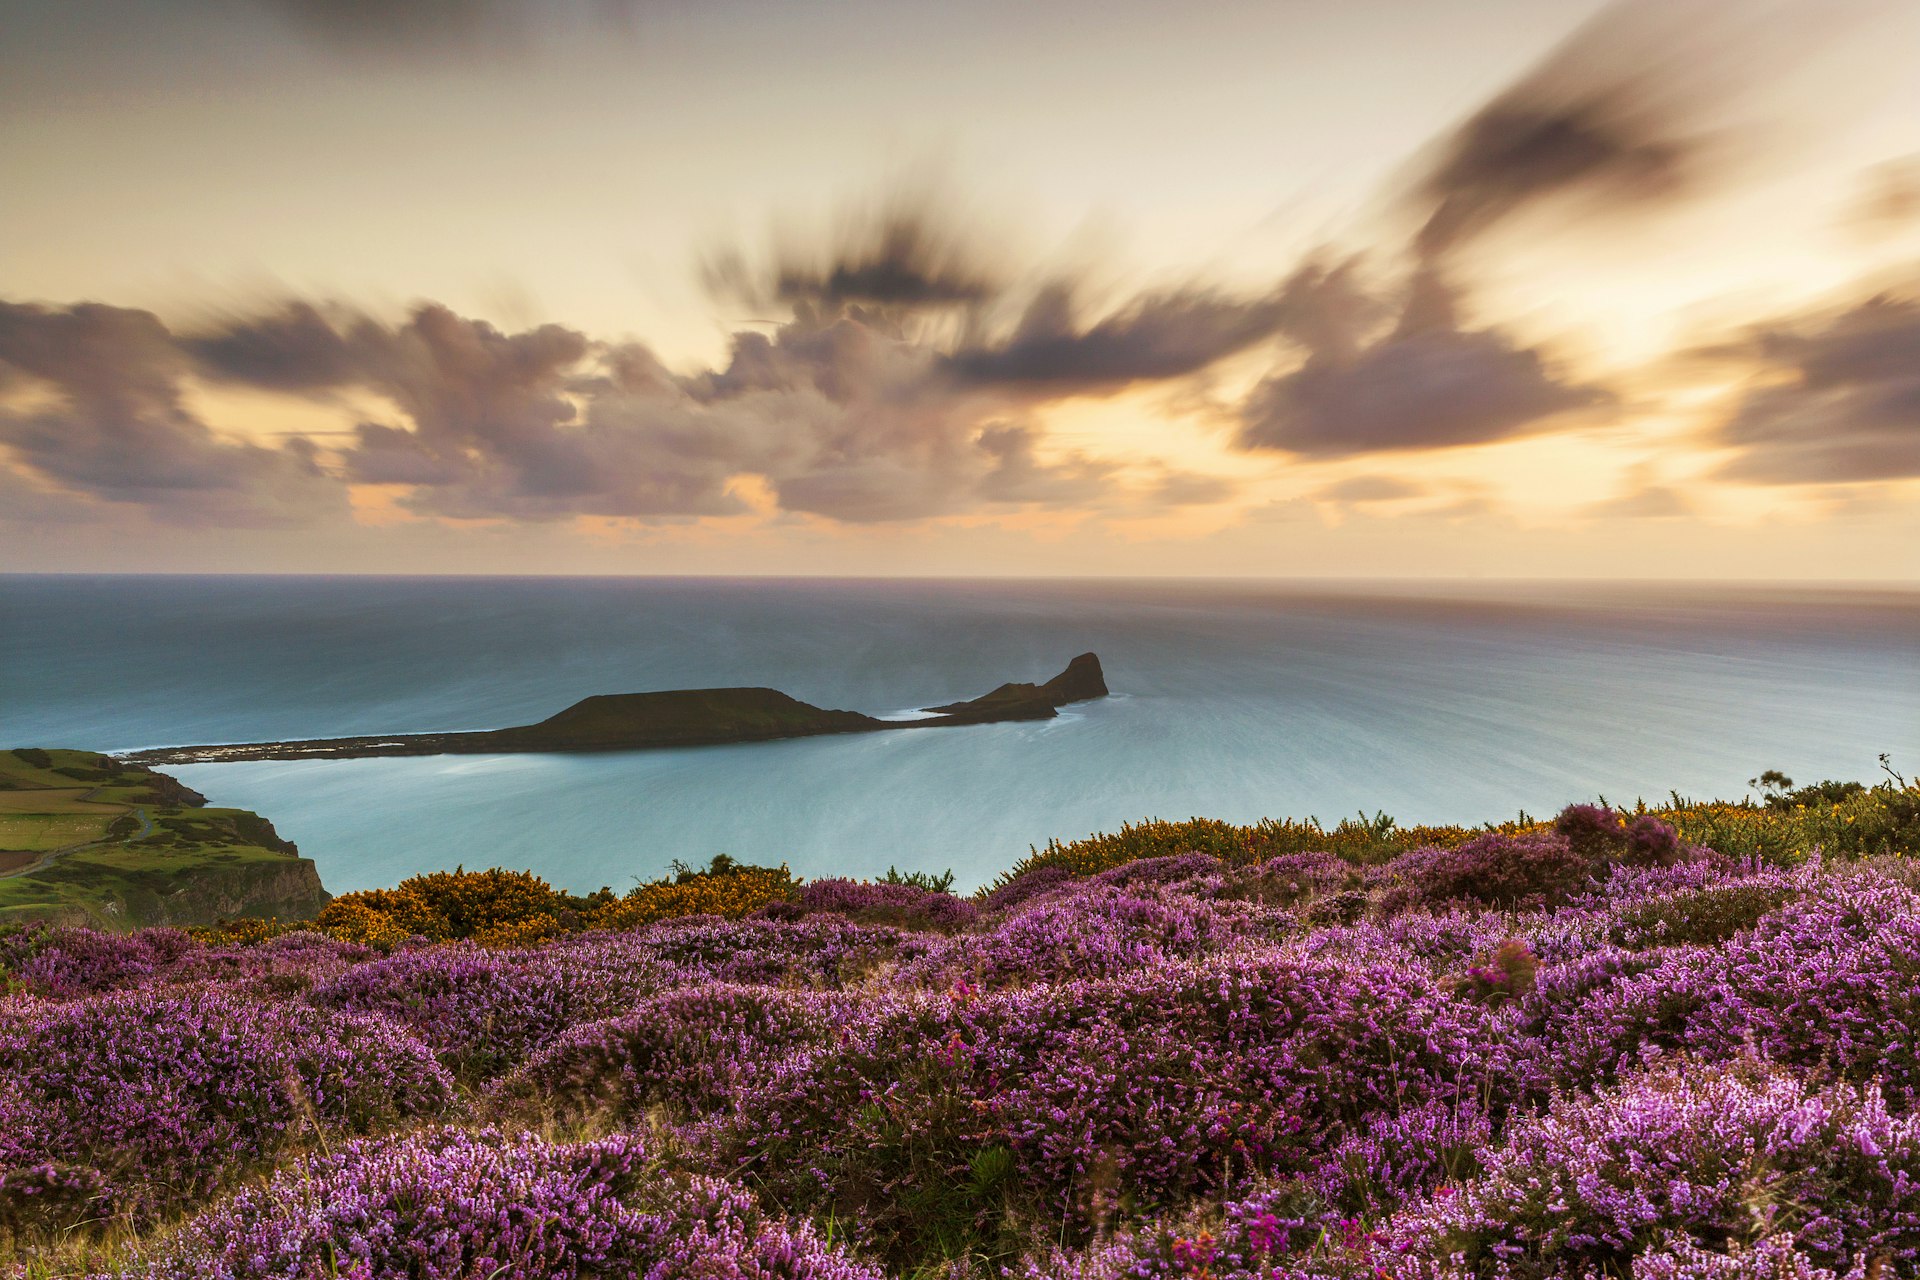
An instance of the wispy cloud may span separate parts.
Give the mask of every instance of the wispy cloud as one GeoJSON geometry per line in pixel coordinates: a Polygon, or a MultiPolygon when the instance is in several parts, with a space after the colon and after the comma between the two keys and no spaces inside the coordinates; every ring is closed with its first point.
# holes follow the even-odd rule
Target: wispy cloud
{"type": "Polygon", "coordinates": [[[1729,479],[1770,484],[1859,483],[1920,476],[1920,285],[1878,293],[1847,306],[1768,321],[1708,353],[1750,365],[1754,381],[1712,440],[1737,452],[1722,474],[1729,479]]]}

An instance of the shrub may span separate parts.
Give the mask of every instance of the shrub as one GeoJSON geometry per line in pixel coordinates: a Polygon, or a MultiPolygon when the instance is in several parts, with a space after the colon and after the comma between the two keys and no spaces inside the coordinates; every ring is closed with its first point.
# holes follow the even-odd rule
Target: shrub
{"type": "Polygon", "coordinates": [[[1286,906],[1308,899],[1335,895],[1358,888],[1362,877],[1355,865],[1328,852],[1311,851],[1277,856],[1254,866],[1233,879],[1224,891],[1230,896],[1245,897],[1276,905],[1286,906]]]}
{"type": "Polygon", "coordinates": [[[317,929],[347,940],[387,947],[414,935],[434,941],[472,939],[505,946],[551,936],[561,930],[561,916],[568,910],[565,898],[532,873],[494,869],[469,873],[458,867],[454,872],[440,872],[409,878],[392,890],[371,890],[343,895],[326,904],[316,922],[317,929]]]}
{"type": "Polygon", "coordinates": [[[386,1016],[410,1028],[458,1077],[481,1080],[508,1070],[558,1038],[569,1027],[608,1015],[629,1006],[663,980],[657,966],[592,964],[577,948],[500,951],[461,945],[401,951],[354,967],[314,987],[309,999],[318,1006],[386,1016]]]}
{"type": "Polygon", "coordinates": [[[501,1083],[498,1097],[517,1108],[533,1107],[569,1119],[597,1113],[618,1124],[663,1104],[683,1115],[698,1115],[731,1105],[743,1083],[760,1078],[772,1063],[799,1047],[824,1041],[851,1011],[846,997],[729,984],[706,984],[651,997],[630,1013],[576,1027],[501,1083]]]}
{"type": "Polygon", "coordinates": [[[665,921],[637,933],[588,935],[562,946],[571,953],[623,956],[665,968],[674,983],[733,982],[832,988],[861,979],[879,967],[925,955],[939,940],[889,926],[861,924],[830,913],[793,920],[763,918],[728,919],[700,916],[665,921]]]}
{"type": "Polygon", "coordinates": [[[949,894],[905,883],[865,882],[830,877],[807,884],[796,893],[792,902],[804,911],[833,912],[867,923],[890,924],[906,928],[954,930],[972,922],[978,914],[978,906],[949,894]]]}
{"type": "Polygon", "coordinates": [[[1479,833],[1463,827],[1401,827],[1383,813],[1370,818],[1363,814],[1326,828],[1318,820],[1266,819],[1247,827],[1198,817],[1181,823],[1156,819],[1123,826],[1119,833],[1099,833],[1074,842],[1050,841],[1045,849],[1035,849],[995,884],[996,889],[1023,875],[1043,867],[1059,867],[1076,876],[1089,875],[1137,860],[1201,852],[1234,867],[1246,867],[1285,854],[1326,851],[1357,864],[1372,863],[1416,847],[1453,847],[1479,833]]]}
{"type": "Polygon", "coordinates": [[[1792,881],[1777,875],[1764,875],[1681,889],[1623,904],[1614,911],[1609,937],[1621,946],[1640,947],[1690,944],[1707,945],[1722,943],[1755,926],[1766,915],[1780,906],[1798,890],[1792,881]]]}
{"type": "Polygon", "coordinates": [[[1538,1089],[1585,1086],[1610,1079],[1653,1057],[1682,1050],[1708,1060],[1731,1058],[1750,1044],[1780,1063],[1861,1083],[1878,1078],[1895,1108],[1904,1112],[1920,1105],[1920,1049],[1908,1029],[1920,1019],[1920,900],[1911,889],[1873,877],[1800,875],[1793,881],[1798,895],[1719,946],[1676,946],[1645,951],[1628,963],[1616,952],[1590,962],[1594,981],[1576,992],[1556,971],[1541,976],[1553,999],[1528,1002],[1541,1047],[1532,1058],[1538,1089]]]}
{"type": "Polygon", "coordinates": [[[1627,831],[1618,813],[1608,807],[1581,804],[1568,806],[1554,819],[1553,830],[1565,839],[1576,854],[1590,862],[1597,862],[1627,843],[1627,831]]]}
{"type": "Polygon", "coordinates": [[[950,869],[938,874],[920,871],[901,872],[891,866],[881,881],[886,884],[905,885],[934,893],[947,894],[952,892],[956,874],[950,869]]]}
{"type": "Polygon", "coordinates": [[[1920,1252],[1920,1127],[1889,1115],[1876,1092],[1838,1084],[1819,1089],[1773,1065],[1749,1059],[1712,1067],[1683,1064],[1639,1078],[1600,1096],[1558,1100],[1548,1115],[1515,1124],[1504,1147],[1483,1156],[1486,1172],[1450,1195],[1436,1195],[1395,1222],[1396,1247],[1422,1262],[1406,1275],[1557,1277],[1623,1273],[1637,1255],[1685,1241],[1700,1249],[1755,1245],[1787,1230],[1815,1265],[1843,1268],[1869,1249],[1907,1266],[1920,1252]]]}
{"type": "Polygon", "coordinates": [[[1719,953],[1723,967],[1722,994],[1694,1016],[1692,1041],[1729,1053],[1734,1045],[1752,1044],[1772,1059],[1810,1071],[1828,1071],[1859,1084],[1878,1078],[1901,1111],[1920,1107],[1920,1049],[1912,1030],[1920,1024],[1920,900],[1911,889],[1847,875],[1808,882],[1804,894],[1762,917],[1752,930],[1733,938],[1719,953]]]}
{"type": "Polygon", "coordinates": [[[1843,1274],[1817,1265],[1797,1248],[1792,1233],[1782,1232],[1751,1245],[1735,1244],[1725,1252],[1704,1248],[1685,1236],[1665,1243],[1637,1257],[1633,1274],[1640,1280],[1867,1280],[1872,1259],[1866,1259],[1843,1274]]]}
{"type": "Polygon", "coordinates": [[[1118,887],[1168,885],[1219,875],[1225,864],[1219,859],[1209,854],[1195,852],[1134,860],[1095,874],[1092,878],[1095,882],[1118,887]]]}
{"type": "Polygon", "coordinates": [[[1119,1213],[1163,1207],[1257,1171],[1302,1171],[1372,1114],[1506,1092],[1508,1015],[1454,999],[1416,963],[1345,965],[1271,950],[1188,962],[1166,961],[1097,981],[1055,982],[982,995],[961,985],[947,995],[869,1004],[855,1013],[841,1038],[786,1058],[741,1097],[736,1111],[702,1130],[701,1143],[723,1169],[744,1171],[783,1203],[845,1221],[896,1262],[998,1239],[1006,1221],[1038,1217],[1081,1239],[1119,1213]],[[1002,1160],[1014,1175],[985,1187],[974,1174],[1002,1160]]]}
{"type": "Polygon", "coordinates": [[[136,986],[158,979],[195,947],[193,940],[181,930],[164,928],[146,929],[130,933],[109,933],[88,928],[33,926],[0,939],[0,969],[30,991],[59,1000],[136,986]]]}
{"type": "Polygon", "coordinates": [[[1792,789],[1791,779],[1785,780],[1784,785],[1791,789],[1770,794],[1763,800],[1766,807],[1773,810],[1788,811],[1819,806],[1833,806],[1865,793],[1868,789],[1865,784],[1855,781],[1828,780],[1792,789]]]}
{"type": "Polygon", "coordinates": [[[1519,940],[1508,940],[1502,944],[1485,963],[1469,969],[1457,988],[1462,997],[1483,1004],[1502,1004],[1522,999],[1534,991],[1537,982],[1538,960],[1526,943],[1519,940]]]}
{"type": "Polygon", "coordinates": [[[989,911],[1010,912],[1035,899],[1074,882],[1076,878],[1073,872],[1064,866],[1038,866],[1002,880],[999,885],[984,896],[983,903],[989,911]]]}
{"type": "Polygon", "coordinates": [[[1154,886],[1128,891],[1089,879],[1042,898],[984,930],[939,941],[926,956],[904,967],[902,977],[943,986],[961,978],[983,986],[1001,986],[1116,973],[1173,957],[1204,954],[1241,932],[1255,919],[1253,906],[1241,903],[1214,903],[1154,886]]]}
{"type": "MultiPolygon", "coordinates": [[[[0,1165],[12,1171],[50,1167],[65,1176],[98,1177],[110,1190],[110,1205],[115,1211],[143,1213],[206,1194],[229,1177],[272,1158],[287,1145],[332,1132],[363,1133],[403,1118],[437,1113],[451,1101],[451,1082],[423,1046],[387,1022],[284,1004],[264,1005],[209,990],[109,994],[30,1010],[0,1028],[0,1078],[15,1081],[10,1107],[15,1121],[0,1132],[0,1165]]],[[[0,1217],[20,1206],[0,1203],[0,1217]]]]}
{"type": "Polygon", "coordinates": [[[1585,882],[1592,863],[1564,834],[1553,832],[1523,836],[1487,833],[1452,848],[1432,847],[1403,853],[1379,869],[1378,880],[1389,887],[1383,904],[1389,911],[1414,906],[1433,906],[1463,899],[1495,906],[1512,906],[1529,900],[1546,901],[1565,895],[1585,882]]]}
{"type": "Polygon", "coordinates": [[[1368,1274],[1366,1234],[1355,1219],[1340,1216],[1309,1183],[1291,1179],[1260,1184],[1223,1204],[1204,1203],[1177,1216],[1124,1230],[1117,1238],[1074,1257],[1057,1251],[1029,1265],[1022,1280],[1316,1280],[1322,1277],[1368,1274]]]}
{"type": "Polygon", "coordinates": [[[808,1228],[763,1215],[747,1192],[710,1179],[676,1180],[648,1168],[640,1140],[626,1134],[567,1146],[531,1135],[441,1130],[398,1140],[357,1142],[333,1156],[303,1161],[260,1188],[244,1190],[170,1239],[143,1271],[148,1280],[522,1280],[644,1274],[650,1280],[882,1280],[878,1273],[825,1244],[808,1228]]]}
{"type": "Polygon", "coordinates": [[[1920,855],[1920,782],[1901,785],[1887,783],[1832,799],[1822,798],[1785,807],[1723,802],[1698,803],[1676,799],[1671,807],[1659,811],[1686,844],[1707,846],[1735,858],[1754,858],[1777,865],[1800,863],[1819,851],[1829,858],[1861,858],[1878,855],[1920,855]]]}
{"type": "Polygon", "coordinates": [[[1399,1111],[1385,1110],[1369,1115],[1335,1147],[1314,1178],[1321,1196],[1350,1215],[1382,1219],[1414,1196],[1479,1175],[1481,1156],[1494,1140],[1495,1122],[1475,1097],[1428,1100],[1399,1111]]]}
{"type": "Polygon", "coordinates": [[[716,857],[711,868],[703,872],[687,871],[637,887],[624,897],[607,901],[582,913],[584,927],[600,929],[630,929],[673,917],[706,915],[736,918],[775,902],[791,900],[798,886],[785,866],[770,868],[735,863],[730,859],[716,857]]]}

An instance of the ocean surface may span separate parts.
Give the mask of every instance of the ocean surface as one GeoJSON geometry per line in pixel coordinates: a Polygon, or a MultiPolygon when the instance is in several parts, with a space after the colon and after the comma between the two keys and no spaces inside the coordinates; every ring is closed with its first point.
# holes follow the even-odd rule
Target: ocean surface
{"type": "Polygon", "coordinates": [[[571,890],[616,887],[724,852],[812,877],[953,868],[962,888],[990,881],[1034,845],[1152,817],[1339,816],[1382,809],[1404,822],[1484,821],[1596,797],[1739,796],[1758,771],[1778,767],[1800,780],[1877,778],[1880,751],[1910,774],[1920,770],[1920,591],[1551,584],[1433,585],[1009,581],[12,577],[0,577],[0,744],[123,750],[152,745],[491,728],[540,719],[591,693],[764,684],[820,705],[886,714],[977,695],[1006,680],[1045,680],[1086,649],[1100,654],[1114,695],[1047,721],[615,755],[455,757],[194,765],[171,770],[217,803],[259,810],[313,859],[333,892],[391,884],[412,873],[455,866],[528,868],[571,890]]]}

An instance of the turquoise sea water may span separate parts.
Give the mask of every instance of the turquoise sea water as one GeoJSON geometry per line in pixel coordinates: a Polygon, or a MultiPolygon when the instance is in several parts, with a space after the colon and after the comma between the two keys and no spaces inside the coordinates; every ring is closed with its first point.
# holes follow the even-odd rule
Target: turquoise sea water
{"type": "Polygon", "coordinates": [[[663,752],[197,765],[174,770],[215,802],[260,810],[301,846],[336,893],[456,864],[529,868],[570,889],[619,886],[716,853],[787,863],[804,876],[953,867],[963,887],[989,880],[1033,845],[1147,817],[1320,815],[1384,809],[1404,822],[1480,821],[1596,796],[1740,795],[1746,778],[1773,766],[1801,779],[1875,777],[1879,751],[1920,771],[1920,591],[1549,584],[1446,586],[1128,582],[521,579],[0,577],[0,743],[118,750],[150,745],[499,727],[541,718],[587,694],[715,685],[767,684],[817,704],[884,714],[976,695],[1007,679],[1046,679],[1083,649],[1100,653],[1115,695],[1048,721],[663,752]]]}

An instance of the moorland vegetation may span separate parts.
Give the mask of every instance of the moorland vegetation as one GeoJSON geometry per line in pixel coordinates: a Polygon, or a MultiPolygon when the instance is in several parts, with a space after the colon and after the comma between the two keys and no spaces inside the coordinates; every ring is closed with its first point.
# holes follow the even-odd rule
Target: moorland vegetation
{"type": "Polygon", "coordinates": [[[948,876],[800,882],[784,869],[720,860],[618,893],[564,894],[525,872],[455,870],[333,900],[315,921],[113,932],[38,923],[0,933],[0,1275],[465,1280],[577,1276],[773,1280],[1189,1277],[1208,1280],[1530,1280],[1627,1275],[1665,1280],[1891,1280],[1920,1266],[1920,787],[1892,774],[1878,785],[1765,781],[1757,801],[1581,806],[1478,828],[1403,828],[1381,814],[1341,822],[1154,822],[1035,850],[979,895],[955,896],[948,876]]]}

